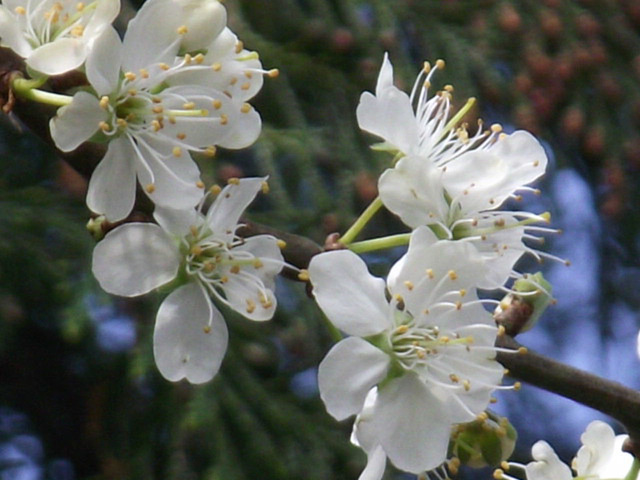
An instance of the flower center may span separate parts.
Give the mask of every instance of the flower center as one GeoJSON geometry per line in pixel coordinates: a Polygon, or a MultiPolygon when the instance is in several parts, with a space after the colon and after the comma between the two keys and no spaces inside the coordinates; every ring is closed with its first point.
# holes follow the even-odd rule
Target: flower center
{"type": "Polygon", "coordinates": [[[92,2],[87,5],[82,2],[70,0],[51,2],[40,2],[33,11],[27,5],[27,10],[23,7],[16,7],[15,12],[19,15],[25,15],[27,21],[26,32],[30,43],[34,47],[49,43],[61,37],[68,37],[77,38],[83,36],[85,26],[91,13],[97,8],[97,1],[92,2]]]}

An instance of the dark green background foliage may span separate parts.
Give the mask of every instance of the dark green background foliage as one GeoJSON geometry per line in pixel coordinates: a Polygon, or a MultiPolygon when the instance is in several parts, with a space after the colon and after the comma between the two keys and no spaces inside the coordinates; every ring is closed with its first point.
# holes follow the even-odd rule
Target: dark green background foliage
{"type": "MultiPolygon", "coordinates": [[[[375,178],[386,167],[386,157],[367,148],[374,139],[359,132],[354,114],[361,91],[373,89],[384,51],[388,51],[395,68],[397,84],[409,90],[423,60],[445,59],[448,67],[434,77],[435,89],[453,83],[456,106],[475,96],[479,101],[466,120],[473,126],[477,117],[534,132],[555,151],[555,168],[572,167],[582,174],[596,193],[597,205],[616,253],[625,262],[637,256],[640,149],[640,3],[632,0],[535,1],[395,0],[228,0],[229,24],[249,49],[259,51],[264,67],[281,69],[278,79],[268,79],[254,103],[265,123],[262,136],[252,149],[239,152],[221,151],[213,162],[200,161],[206,183],[241,175],[270,175],[271,192],[251,210],[254,219],[322,242],[328,233],[344,230],[375,194],[375,178]]],[[[331,343],[322,318],[300,285],[281,282],[279,293],[283,307],[268,324],[254,324],[228,312],[231,343],[220,374],[208,385],[171,384],[160,377],[152,363],[151,336],[155,312],[162,293],[135,300],[115,299],[101,293],[90,274],[91,237],[83,229],[88,215],[80,195],[73,195],[68,174],[44,145],[6,120],[0,132],[0,417],[19,411],[29,419],[13,429],[0,422],[0,446],[20,434],[34,434],[43,441],[44,452],[35,463],[48,478],[71,478],[69,462],[76,478],[241,479],[354,479],[364,464],[364,455],[347,443],[351,425],[337,423],[326,414],[320,400],[290,387],[293,376],[318,364],[331,343]],[[99,346],[97,310],[135,320],[138,341],[130,348],[110,349],[99,346]],[[56,458],[67,462],[67,470],[57,467],[56,458]]],[[[369,227],[369,235],[402,228],[391,216],[382,216],[369,227]]],[[[11,469],[12,462],[0,459],[0,477],[11,469]]],[[[613,286],[602,283],[603,292],[614,292],[613,286]]]]}

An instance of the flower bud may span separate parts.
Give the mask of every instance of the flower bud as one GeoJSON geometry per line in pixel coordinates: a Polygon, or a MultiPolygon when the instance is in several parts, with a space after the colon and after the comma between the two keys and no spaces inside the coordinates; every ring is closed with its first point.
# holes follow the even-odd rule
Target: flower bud
{"type": "Polygon", "coordinates": [[[100,241],[105,235],[105,230],[103,226],[107,221],[104,215],[99,216],[94,218],[89,219],[86,225],[87,230],[96,241],[100,241]]]}
{"type": "Polygon", "coordinates": [[[186,32],[182,40],[181,47],[181,53],[186,53],[208,49],[207,48],[225,28],[227,19],[226,8],[217,0],[173,0],[182,10],[182,23],[186,28],[186,32]]]}
{"type": "Polygon", "coordinates": [[[541,272],[525,275],[513,284],[513,292],[506,295],[501,301],[494,313],[494,318],[498,324],[503,325],[509,335],[514,336],[533,327],[549,304],[553,302],[551,284],[545,280],[541,272]]]}
{"type": "Polygon", "coordinates": [[[517,438],[517,433],[506,417],[500,417],[491,412],[486,412],[479,415],[478,419],[470,423],[460,424],[455,427],[450,441],[448,457],[455,457],[459,459],[460,463],[474,468],[491,467],[496,467],[509,458],[514,449],[517,438]]]}

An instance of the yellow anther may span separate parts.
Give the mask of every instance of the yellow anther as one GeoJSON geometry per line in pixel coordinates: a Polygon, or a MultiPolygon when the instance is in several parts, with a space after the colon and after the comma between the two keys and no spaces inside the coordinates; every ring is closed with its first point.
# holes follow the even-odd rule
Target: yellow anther
{"type": "Polygon", "coordinates": [[[159,68],[165,71],[170,69],[170,66],[167,64],[163,62],[158,64],[159,68]]]}
{"type": "Polygon", "coordinates": [[[209,192],[213,195],[215,196],[219,194],[220,193],[222,189],[219,185],[215,184],[209,188],[209,192]]]}
{"type": "Polygon", "coordinates": [[[207,334],[211,333],[212,330],[210,326],[208,325],[207,325],[203,327],[203,331],[206,335],[207,334]]]}
{"type": "Polygon", "coordinates": [[[103,109],[105,110],[108,108],[109,104],[109,100],[108,96],[102,96],[99,102],[99,106],[103,109]]]}
{"type": "Polygon", "coordinates": [[[193,255],[198,256],[202,254],[203,250],[199,245],[193,245],[190,250],[190,253],[193,255]]]}
{"type": "Polygon", "coordinates": [[[419,359],[424,359],[426,356],[426,354],[424,350],[420,349],[416,351],[416,353],[419,359]]]}
{"type": "Polygon", "coordinates": [[[100,121],[98,125],[101,131],[102,130],[103,132],[107,132],[111,131],[111,125],[104,121],[100,121]]]}
{"type": "Polygon", "coordinates": [[[127,127],[128,126],[128,122],[125,119],[119,118],[116,121],[116,125],[117,123],[118,127],[123,129],[127,127]]]}
{"type": "Polygon", "coordinates": [[[298,279],[301,281],[306,282],[310,279],[308,270],[305,269],[301,269],[298,275],[298,279]]]}
{"type": "Polygon", "coordinates": [[[251,79],[253,77],[253,73],[250,71],[245,71],[244,74],[246,78],[251,79]]]}
{"type": "Polygon", "coordinates": [[[145,185],[145,191],[146,189],[147,193],[152,194],[155,190],[156,188],[154,184],[152,183],[145,185]]]}
{"type": "Polygon", "coordinates": [[[393,295],[393,297],[397,302],[402,302],[404,301],[402,295],[400,294],[397,294],[393,295]]]}
{"type": "Polygon", "coordinates": [[[481,421],[479,422],[484,422],[489,418],[487,413],[485,412],[481,412],[476,416],[476,420],[481,421]]]}
{"type": "Polygon", "coordinates": [[[471,387],[471,384],[469,380],[468,379],[464,379],[466,380],[463,380],[462,384],[465,391],[470,391],[471,387]]]}
{"type": "Polygon", "coordinates": [[[267,181],[263,181],[261,184],[261,190],[263,194],[267,194],[270,192],[270,188],[268,183],[267,181]]]}
{"type": "Polygon", "coordinates": [[[234,265],[229,269],[230,273],[235,274],[241,273],[240,272],[240,267],[238,265],[234,265]]]}
{"type": "Polygon", "coordinates": [[[501,325],[498,327],[497,336],[501,336],[505,335],[506,331],[505,327],[502,325],[501,325]]]}
{"type": "Polygon", "coordinates": [[[78,2],[75,7],[78,12],[80,12],[84,9],[85,5],[83,2],[78,2]]]}
{"type": "Polygon", "coordinates": [[[249,82],[248,82],[241,84],[241,90],[242,90],[246,91],[250,89],[251,85],[249,82]]]}
{"type": "Polygon", "coordinates": [[[496,480],[503,480],[504,478],[504,472],[500,469],[496,469],[493,473],[493,478],[496,480]]]}
{"type": "Polygon", "coordinates": [[[238,79],[237,77],[232,77],[230,81],[229,80],[230,85],[235,85],[237,83],[238,79]]]}
{"type": "Polygon", "coordinates": [[[187,102],[183,104],[183,109],[187,110],[191,110],[195,108],[195,106],[196,106],[194,102],[187,102]]]}
{"type": "Polygon", "coordinates": [[[498,133],[502,132],[503,127],[499,124],[495,123],[497,124],[490,125],[492,126],[490,128],[493,133],[498,133]]]}
{"type": "Polygon", "coordinates": [[[124,75],[124,76],[127,80],[132,81],[136,80],[137,76],[134,72],[126,72],[124,75]]]}
{"type": "Polygon", "coordinates": [[[220,121],[221,125],[227,125],[228,123],[228,116],[226,114],[222,114],[220,117],[220,121]]]}
{"type": "Polygon", "coordinates": [[[273,302],[269,300],[264,300],[266,301],[261,301],[261,305],[264,309],[268,309],[272,307],[273,306],[273,302]]]}
{"type": "Polygon", "coordinates": [[[277,239],[276,244],[277,242],[277,245],[281,250],[286,248],[287,244],[284,240],[280,239],[277,239]]]}
{"type": "Polygon", "coordinates": [[[510,370],[505,368],[504,370],[503,368],[503,375],[509,375],[510,371],[510,370]]]}
{"type": "Polygon", "coordinates": [[[156,114],[160,114],[163,113],[164,110],[162,105],[157,105],[152,108],[152,112],[156,114]]]}
{"type": "Polygon", "coordinates": [[[240,179],[236,177],[231,177],[227,180],[227,184],[232,185],[239,185],[240,181],[240,179]]]}
{"type": "Polygon", "coordinates": [[[519,355],[520,354],[524,354],[528,353],[528,349],[526,347],[522,346],[520,347],[519,347],[517,351],[519,355]]]}
{"type": "Polygon", "coordinates": [[[446,64],[445,65],[445,61],[441,59],[438,59],[435,64],[435,67],[438,69],[444,69],[446,64]]]}
{"type": "Polygon", "coordinates": [[[228,278],[227,276],[222,276],[220,279],[221,283],[227,283],[229,279],[228,278]]]}
{"type": "Polygon", "coordinates": [[[453,93],[454,89],[454,87],[452,85],[448,84],[443,87],[443,90],[449,93],[453,93]]]}
{"type": "Polygon", "coordinates": [[[72,36],[77,38],[82,36],[84,32],[84,26],[80,25],[75,25],[70,31],[70,32],[72,36]]]}
{"type": "Polygon", "coordinates": [[[216,110],[221,108],[222,106],[222,101],[218,99],[214,99],[212,103],[213,106],[216,110]]]}
{"type": "Polygon", "coordinates": [[[156,132],[162,129],[162,125],[161,122],[156,119],[154,119],[151,123],[152,129],[153,127],[154,132],[156,132]]]}
{"type": "Polygon", "coordinates": [[[429,309],[425,308],[422,313],[425,315],[429,315],[430,311],[429,309]]]}
{"type": "Polygon", "coordinates": [[[396,328],[394,333],[398,334],[402,334],[406,333],[409,329],[410,328],[406,325],[401,325],[396,328]]]}
{"type": "Polygon", "coordinates": [[[251,110],[251,105],[248,103],[243,103],[240,109],[241,112],[244,113],[249,113],[251,110]]]}
{"type": "Polygon", "coordinates": [[[500,428],[495,429],[495,432],[498,437],[505,437],[507,433],[506,429],[502,427],[498,427],[500,428]]]}
{"type": "Polygon", "coordinates": [[[186,137],[186,133],[177,133],[176,136],[179,140],[184,140],[186,137]]]}
{"type": "Polygon", "coordinates": [[[205,185],[201,180],[197,180],[195,184],[197,188],[202,189],[204,189],[205,185]]]}
{"type": "Polygon", "coordinates": [[[414,285],[411,281],[407,280],[403,282],[407,289],[411,291],[414,287],[414,285]]]}
{"type": "Polygon", "coordinates": [[[199,232],[198,233],[198,229],[195,225],[191,225],[189,228],[192,235],[192,236],[197,237],[199,232]]]}
{"type": "Polygon", "coordinates": [[[494,404],[498,402],[498,399],[495,397],[490,397],[489,403],[494,404]]]}
{"type": "Polygon", "coordinates": [[[24,7],[21,6],[15,7],[14,12],[19,15],[23,15],[26,14],[26,10],[24,7]]]}
{"type": "Polygon", "coordinates": [[[461,289],[459,292],[460,296],[463,297],[466,295],[467,291],[466,289],[461,289]]]}
{"type": "Polygon", "coordinates": [[[447,336],[442,336],[439,341],[444,344],[446,344],[450,342],[450,338],[447,336]]]}
{"type": "Polygon", "coordinates": [[[457,310],[461,310],[462,306],[462,302],[458,301],[455,304],[456,311],[457,310]]]}
{"type": "Polygon", "coordinates": [[[448,273],[449,278],[452,280],[456,280],[458,278],[457,274],[454,270],[450,270],[448,273]]]}
{"type": "Polygon", "coordinates": [[[129,89],[127,93],[131,96],[136,96],[138,92],[137,91],[136,89],[129,89]]]}
{"type": "Polygon", "coordinates": [[[424,61],[423,64],[423,72],[427,74],[431,71],[431,66],[430,62],[426,61],[424,61]]]}
{"type": "Polygon", "coordinates": [[[182,150],[180,147],[176,146],[172,148],[172,154],[176,157],[181,157],[182,155],[182,150]]]}
{"type": "Polygon", "coordinates": [[[187,33],[188,31],[188,29],[186,25],[180,25],[182,26],[178,27],[177,32],[179,35],[183,35],[187,33]]]}
{"type": "Polygon", "coordinates": [[[143,68],[142,67],[139,71],[141,77],[145,79],[149,78],[149,73],[147,69],[143,68]]]}
{"type": "Polygon", "coordinates": [[[520,390],[522,386],[520,382],[515,382],[513,385],[513,387],[515,391],[519,391],[520,390]]]}
{"type": "Polygon", "coordinates": [[[185,64],[190,65],[192,62],[192,58],[190,54],[188,53],[184,55],[184,60],[185,64]]]}
{"type": "Polygon", "coordinates": [[[429,277],[427,278],[433,279],[435,276],[434,272],[431,268],[427,268],[429,269],[426,269],[426,275],[429,277]]]}
{"type": "Polygon", "coordinates": [[[216,62],[211,65],[211,67],[215,72],[220,71],[222,67],[221,63],[217,62],[216,62]]]}
{"type": "Polygon", "coordinates": [[[510,467],[507,461],[502,461],[500,465],[503,470],[508,472],[510,467]]]}
{"type": "Polygon", "coordinates": [[[203,270],[207,273],[210,273],[214,271],[215,269],[216,268],[214,263],[208,261],[206,262],[205,262],[203,266],[203,270]]]}
{"type": "Polygon", "coordinates": [[[238,54],[241,53],[244,48],[243,42],[241,41],[237,41],[235,48],[235,52],[238,54]]]}
{"type": "Polygon", "coordinates": [[[449,375],[450,380],[454,383],[458,383],[459,382],[459,378],[455,373],[454,375],[453,373],[449,375]]]}
{"type": "Polygon", "coordinates": [[[264,265],[262,261],[258,258],[256,258],[253,262],[253,266],[255,269],[259,269],[263,267],[264,265]]]}
{"type": "Polygon", "coordinates": [[[204,60],[205,57],[204,56],[202,53],[198,53],[194,58],[195,62],[199,64],[201,64],[204,60]]]}
{"type": "Polygon", "coordinates": [[[271,78],[277,78],[279,75],[279,70],[274,68],[275,69],[272,69],[267,72],[267,76],[271,78]]]}
{"type": "Polygon", "coordinates": [[[246,303],[247,305],[246,309],[247,313],[252,314],[255,309],[256,306],[254,301],[250,299],[246,299],[246,303]]]}

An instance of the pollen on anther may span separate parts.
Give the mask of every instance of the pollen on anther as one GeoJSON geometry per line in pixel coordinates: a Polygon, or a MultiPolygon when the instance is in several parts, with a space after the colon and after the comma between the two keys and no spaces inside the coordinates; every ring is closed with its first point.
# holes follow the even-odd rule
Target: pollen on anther
{"type": "Polygon", "coordinates": [[[189,228],[190,232],[192,235],[192,236],[197,237],[198,235],[198,229],[195,225],[191,225],[189,228]]]}
{"type": "Polygon", "coordinates": [[[276,244],[277,242],[277,245],[281,250],[286,248],[287,244],[284,240],[280,239],[277,239],[276,244]]]}
{"type": "Polygon", "coordinates": [[[182,26],[178,27],[177,32],[179,35],[183,35],[187,33],[188,31],[188,29],[186,25],[180,25],[182,26]]]}
{"type": "Polygon", "coordinates": [[[522,385],[520,382],[515,382],[513,385],[513,387],[515,391],[519,391],[521,389],[522,385]]]}
{"type": "Polygon", "coordinates": [[[237,177],[231,177],[227,180],[227,184],[232,185],[239,185],[240,181],[241,180],[237,177]]]}
{"type": "Polygon", "coordinates": [[[279,76],[279,70],[274,68],[275,69],[272,69],[267,72],[267,76],[271,78],[275,78],[279,76]]]}
{"type": "Polygon", "coordinates": [[[236,44],[235,48],[235,52],[238,54],[241,53],[244,48],[243,42],[242,41],[238,41],[236,44]]]}
{"type": "Polygon", "coordinates": [[[146,189],[147,193],[152,194],[155,190],[156,188],[154,184],[151,183],[145,186],[145,191],[146,189]]]}
{"type": "Polygon", "coordinates": [[[434,279],[435,275],[433,269],[429,268],[427,269],[426,270],[426,275],[427,275],[429,279],[434,279]]]}
{"type": "Polygon", "coordinates": [[[135,73],[133,72],[126,72],[124,75],[124,76],[127,80],[132,81],[136,80],[137,77],[135,73]]]}
{"type": "Polygon", "coordinates": [[[181,157],[182,155],[182,151],[180,147],[176,146],[172,148],[172,154],[176,157],[181,157]]]}
{"type": "Polygon", "coordinates": [[[253,263],[253,267],[256,269],[259,269],[263,267],[264,265],[262,261],[258,258],[256,258],[253,263]]]}
{"type": "Polygon", "coordinates": [[[449,278],[452,280],[456,280],[458,277],[457,273],[453,270],[450,270],[448,273],[449,278]]]}
{"type": "Polygon", "coordinates": [[[26,10],[24,7],[21,6],[15,7],[14,12],[19,15],[23,15],[26,14],[26,10]]]}
{"type": "Polygon", "coordinates": [[[445,65],[445,61],[441,59],[438,59],[435,64],[435,67],[438,69],[444,69],[446,64],[445,65]]]}
{"type": "Polygon", "coordinates": [[[411,281],[407,280],[403,282],[405,286],[409,291],[413,290],[414,286],[414,285],[411,281]]]}
{"type": "Polygon", "coordinates": [[[243,104],[240,109],[241,112],[244,113],[249,113],[251,109],[251,105],[248,103],[243,103],[243,104]]]}
{"type": "Polygon", "coordinates": [[[297,277],[298,277],[299,280],[305,282],[309,281],[309,272],[305,269],[301,269],[297,277]]]}
{"type": "Polygon", "coordinates": [[[245,91],[249,90],[249,89],[251,85],[249,82],[246,82],[242,84],[240,88],[245,91]]]}
{"type": "Polygon", "coordinates": [[[108,108],[109,104],[109,100],[108,96],[102,96],[100,100],[99,105],[102,109],[106,110],[108,108]]]}
{"type": "Polygon", "coordinates": [[[216,147],[212,145],[210,145],[204,149],[202,153],[206,156],[210,157],[214,157],[217,151],[216,147]]]}
{"type": "Polygon", "coordinates": [[[471,384],[469,380],[468,379],[464,379],[462,383],[464,390],[468,392],[471,388],[471,384]]]}
{"type": "Polygon", "coordinates": [[[227,125],[228,123],[228,116],[226,114],[222,114],[220,117],[220,121],[221,125],[227,125]]]}
{"type": "Polygon", "coordinates": [[[212,329],[211,330],[211,326],[207,325],[203,327],[203,331],[206,335],[207,334],[211,333],[212,329]]]}
{"type": "Polygon", "coordinates": [[[261,185],[261,192],[264,194],[268,194],[270,190],[270,189],[269,185],[267,181],[263,181],[261,185]]]}
{"type": "Polygon", "coordinates": [[[191,110],[195,108],[195,106],[196,106],[194,102],[185,102],[183,105],[183,109],[187,110],[191,110]]]}
{"type": "Polygon", "coordinates": [[[104,121],[100,121],[98,125],[100,129],[104,132],[109,132],[111,129],[111,125],[104,121]]]}
{"type": "Polygon", "coordinates": [[[190,250],[190,253],[193,255],[198,256],[202,254],[203,250],[199,245],[193,245],[190,250]]]}
{"type": "Polygon", "coordinates": [[[197,180],[195,184],[197,188],[202,189],[204,189],[205,185],[201,180],[197,180]]]}
{"type": "Polygon", "coordinates": [[[491,125],[491,127],[490,128],[493,133],[498,133],[502,132],[503,128],[501,125],[496,123],[496,124],[491,125]]]}
{"type": "Polygon", "coordinates": [[[234,265],[229,269],[230,273],[236,274],[240,273],[240,267],[238,265],[234,265]]]}
{"type": "Polygon", "coordinates": [[[246,303],[247,305],[246,309],[247,313],[251,313],[250,314],[254,312],[256,306],[254,301],[250,299],[246,299],[246,303]]]}
{"type": "Polygon", "coordinates": [[[221,63],[217,62],[216,62],[211,65],[211,67],[215,72],[220,71],[222,67],[221,63]]]}

